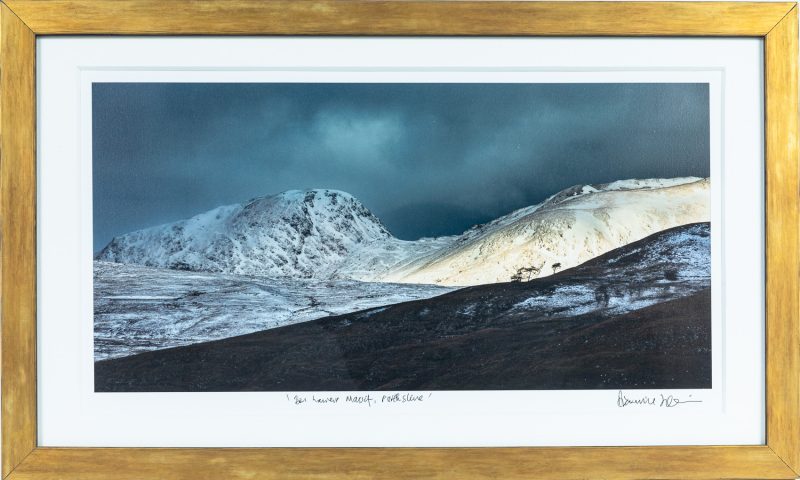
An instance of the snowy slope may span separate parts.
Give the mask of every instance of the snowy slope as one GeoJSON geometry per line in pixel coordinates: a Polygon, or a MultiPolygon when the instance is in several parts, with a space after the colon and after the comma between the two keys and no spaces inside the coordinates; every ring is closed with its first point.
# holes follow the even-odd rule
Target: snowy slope
{"type": "Polygon", "coordinates": [[[564,318],[590,313],[607,317],[623,314],[666,301],[691,295],[711,286],[711,231],[709,223],[697,223],[673,228],[648,236],[641,240],[613,250],[586,263],[548,279],[542,280],[526,299],[514,305],[513,311],[533,311],[544,314],[550,318],[564,318]]]}
{"type": "Polygon", "coordinates": [[[626,180],[603,185],[573,187],[558,193],[539,205],[522,209],[465,233],[448,246],[426,256],[414,259],[381,277],[384,281],[465,286],[509,281],[524,267],[523,279],[539,278],[575,266],[604,253],[662,230],[685,224],[709,221],[709,179],[690,178],[673,179],[626,180]]]}
{"type": "Polygon", "coordinates": [[[95,360],[120,357],[142,352],[219,339],[311,320],[326,316],[348,313],[413,300],[428,298],[452,291],[448,288],[430,285],[402,285],[386,283],[369,283],[346,280],[321,281],[300,279],[259,277],[199,272],[190,272],[96,261],[94,265],[94,338],[95,360]]]}

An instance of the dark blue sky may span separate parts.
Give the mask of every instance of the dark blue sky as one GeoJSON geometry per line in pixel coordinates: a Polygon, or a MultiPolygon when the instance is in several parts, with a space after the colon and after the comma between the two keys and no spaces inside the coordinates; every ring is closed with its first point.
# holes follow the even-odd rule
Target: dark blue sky
{"type": "Polygon", "coordinates": [[[606,182],[624,178],[709,176],[709,108],[707,84],[208,84],[100,83],[93,86],[94,249],[99,250],[115,235],[188,217],[217,206],[290,189],[329,188],[347,191],[361,200],[400,238],[453,234],[523,206],[536,203],[559,190],[577,184],[606,182]]]}

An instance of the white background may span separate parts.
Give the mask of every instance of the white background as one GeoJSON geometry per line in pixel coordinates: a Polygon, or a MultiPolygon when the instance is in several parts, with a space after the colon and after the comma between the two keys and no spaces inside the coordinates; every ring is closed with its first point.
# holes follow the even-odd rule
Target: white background
{"type": "MultiPolygon", "coordinates": [[[[575,39],[202,39],[49,38],[39,42],[39,382],[39,443],[54,446],[407,446],[709,444],[763,444],[763,232],[754,226],[763,224],[761,43],[755,40],[575,39]],[[410,405],[292,405],[290,393],[225,393],[95,394],[92,390],[91,200],[90,81],[607,81],[699,81],[711,83],[714,390],[665,392],[704,402],[670,409],[633,406],[618,408],[616,391],[562,392],[434,392],[421,403],[410,405]],[[198,72],[203,67],[214,66],[214,71],[198,72]]],[[[631,398],[660,392],[626,391],[631,398]]]]}

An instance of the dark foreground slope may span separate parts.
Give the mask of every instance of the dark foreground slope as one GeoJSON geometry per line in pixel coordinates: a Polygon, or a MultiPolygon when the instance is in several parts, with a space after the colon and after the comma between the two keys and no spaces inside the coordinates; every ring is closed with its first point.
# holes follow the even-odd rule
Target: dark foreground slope
{"type": "Polygon", "coordinates": [[[402,390],[707,388],[711,387],[709,224],[696,224],[663,231],[554,276],[525,283],[507,283],[467,288],[431,299],[405,303],[283,327],[217,341],[141,354],[94,364],[96,391],[265,391],[334,390],[402,390]]]}

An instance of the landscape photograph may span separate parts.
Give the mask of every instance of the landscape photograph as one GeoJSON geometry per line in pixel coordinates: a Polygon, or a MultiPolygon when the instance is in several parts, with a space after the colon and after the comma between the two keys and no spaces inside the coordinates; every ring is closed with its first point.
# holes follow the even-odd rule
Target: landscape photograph
{"type": "Polygon", "coordinates": [[[92,136],[94,388],[96,392],[216,392],[711,389],[711,208],[709,87],[701,83],[94,83],[92,87],[92,136]]]}

